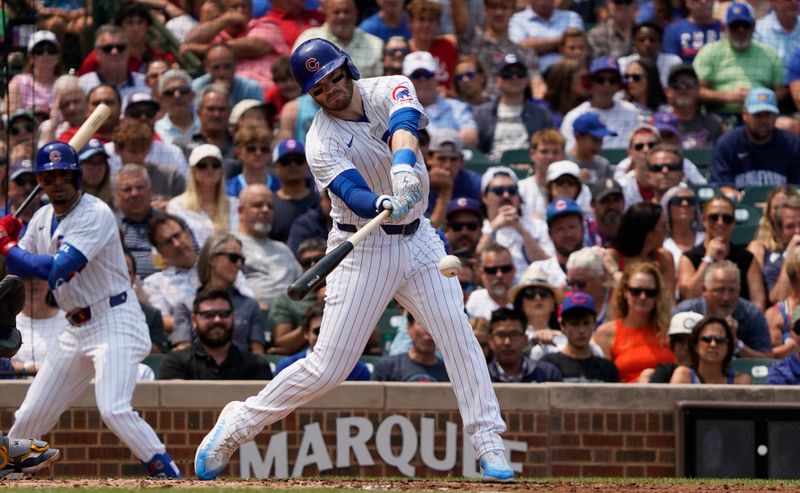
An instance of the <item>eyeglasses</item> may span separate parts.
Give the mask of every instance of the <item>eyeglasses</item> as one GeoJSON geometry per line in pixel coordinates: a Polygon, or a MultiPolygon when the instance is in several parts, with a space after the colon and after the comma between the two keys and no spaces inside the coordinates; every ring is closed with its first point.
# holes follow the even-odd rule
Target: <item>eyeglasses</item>
{"type": "Polygon", "coordinates": [[[317,336],[319,336],[321,328],[322,327],[315,327],[310,329],[310,332],[317,336]]]}
{"type": "Polygon", "coordinates": [[[248,153],[254,153],[259,152],[264,154],[268,154],[271,150],[269,146],[264,145],[260,146],[252,144],[248,144],[250,145],[245,145],[245,148],[248,153]]]}
{"type": "Polygon", "coordinates": [[[513,341],[522,338],[525,334],[519,331],[513,332],[493,332],[491,335],[494,339],[501,342],[509,339],[513,341]]]}
{"type": "Polygon", "coordinates": [[[679,162],[672,162],[674,163],[654,164],[648,164],[647,170],[654,173],[661,172],[666,168],[668,171],[673,172],[681,171],[683,168],[683,164],[679,162]]]}
{"type": "Polygon", "coordinates": [[[280,166],[287,167],[294,165],[295,166],[301,166],[305,164],[305,160],[299,157],[284,157],[286,158],[279,159],[276,164],[280,166]]]}
{"type": "Polygon", "coordinates": [[[393,58],[400,57],[404,57],[410,53],[409,49],[405,48],[395,48],[393,49],[387,49],[386,52],[386,56],[395,57],[393,58]]]}
{"type": "Polygon", "coordinates": [[[195,167],[196,168],[200,170],[205,170],[210,167],[215,170],[222,168],[222,163],[217,160],[215,160],[210,163],[206,162],[207,161],[202,161],[196,164],[195,167]]]}
{"type": "Polygon", "coordinates": [[[157,113],[156,109],[149,106],[145,108],[128,107],[125,112],[126,116],[136,119],[140,119],[143,117],[147,119],[152,119],[156,117],[157,113]]]}
{"type": "Polygon", "coordinates": [[[717,223],[721,220],[725,225],[730,225],[734,223],[735,219],[733,215],[727,214],[720,214],[712,213],[707,216],[708,220],[713,223],[717,223]]]}
{"type": "Polygon", "coordinates": [[[641,151],[645,149],[645,148],[650,149],[658,145],[658,142],[653,141],[651,142],[642,142],[634,144],[633,147],[636,151],[641,151]]]}
{"type": "Polygon", "coordinates": [[[635,82],[637,83],[643,81],[645,77],[643,74],[626,74],[625,77],[626,82],[635,82]]]}
{"type": "Polygon", "coordinates": [[[571,287],[576,288],[580,290],[585,290],[585,289],[588,285],[588,281],[586,280],[572,279],[567,279],[566,284],[571,287]]]}
{"type": "Polygon", "coordinates": [[[711,344],[713,342],[718,345],[727,344],[729,339],[725,336],[714,336],[706,335],[699,338],[699,339],[707,344],[711,344]]]}
{"type": "Polygon", "coordinates": [[[692,89],[698,86],[698,81],[693,79],[682,79],[669,82],[668,86],[673,89],[677,90],[686,89],[692,89]]]}
{"type": "Polygon", "coordinates": [[[300,258],[299,262],[302,268],[306,269],[311,267],[321,260],[324,256],[315,256],[317,257],[313,257],[301,259],[300,258]]]}
{"type": "Polygon", "coordinates": [[[232,252],[218,252],[213,256],[223,256],[227,258],[231,263],[240,263],[240,261],[243,266],[245,262],[245,257],[240,254],[232,252]]]}
{"type": "Polygon", "coordinates": [[[745,22],[735,22],[728,25],[728,29],[733,30],[750,30],[753,26],[752,24],[745,22]]]}
{"type": "Polygon", "coordinates": [[[561,187],[568,186],[577,186],[581,183],[578,180],[571,176],[561,176],[553,181],[554,184],[561,187]]]}
{"type": "Polygon", "coordinates": [[[33,133],[34,129],[33,123],[28,122],[23,125],[16,125],[10,127],[10,131],[12,135],[18,135],[24,131],[28,133],[33,133]]]}
{"type": "Polygon", "coordinates": [[[515,196],[518,192],[518,186],[514,185],[508,186],[498,186],[488,187],[486,190],[496,195],[501,196],[506,193],[510,196],[515,196]]]}
{"type": "Polygon", "coordinates": [[[466,80],[471,80],[476,78],[478,74],[477,71],[471,70],[457,75],[455,75],[455,79],[458,83],[459,82],[466,80]]]}
{"type": "Polygon", "coordinates": [[[506,265],[494,266],[486,266],[482,268],[484,272],[489,275],[495,275],[499,272],[505,274],[509,273],[513,270],[514,266],[510,264],[504,264],[506,265]]]}
{"type": "Polygon", "coordinates": [[[52,55],[57,55],[59,52],[58,47],[50,43],[39,43],[32,49],[32,53],[38,56],[42,55],[46,53],[52,55]]]}
{"type": "Polygon", "coordinates": [[[480,222],[476,221],[474,222],[471,221],[467,222],[449,222],[448,225],[452,230],[459,233],[462,229],[466,228],[470,231],[477,231],[480,227],[480,222]]]}
{"type": "Polygon", "coordinates": [[[410,75],[410,78],[414,80],[418,80],[422,79],[429,80],[433,78],[435,74],[426,70],[417,70],[410,75]]]}
{"type": "Polygon", "coordinates": [[[696,206],[698,201],[696,197],[692,196],[690,197],[674,197],[669,200],[669,205],[679,207],[692,207],[696,206]]]}
{"type": "Polygon", "coordinates": [[[632,287],[628,286],[626,288],[629,293],[634,297],[640,298],[643,293],[646,298],[655,298],[658,293],[658,289],[642,288],[632,287]]]}
{"type": "Polygon", "coordinates": [[[530,299],[534,299],[538,297],[543,298],[550,298],[554,296],[552,291],[546,288],[538,286],[532,286],[524,289],[521,294],[525,298],[530,299]]]}
{"type": "Polygon", "coordinates": [[[230,308],[226,310],[210,310],[198,311],[196,315],[206,320],[212,320],[218,317],[224,319],[230,318],[233,312],[230,308]]]}
{"type": "Polygon", "coordinates": [[[115,49],[119,53],[124,52],[127,48],[127,44],[123,43],[118,44],[112,44],[100,46],[96,47],[107,54],[111,54],[115,49]]]}
{"type": "Polygon", "coordinates": [[[189,94],[191,92],[191,88],[188,86],[180,86],[172,89],[169,89],[162,92],[162,97],[178,97],[189,94]]]}
{"type": "Polygon", "coordinates": [[[510,70],[508,71],[504,71],[500,73],[500,77],[505,80],[509,80],[515,78],[527,78],[528,76],[527,71],[521,70],[510,70]]]}
{"type": "Polygon", "coordinates": [[[618,76],[609,76],[595,75],[590,79],[593,84],[600,85],[605,85],[603,84],[612,85],[619,85],[622,79],[618,76]]]}

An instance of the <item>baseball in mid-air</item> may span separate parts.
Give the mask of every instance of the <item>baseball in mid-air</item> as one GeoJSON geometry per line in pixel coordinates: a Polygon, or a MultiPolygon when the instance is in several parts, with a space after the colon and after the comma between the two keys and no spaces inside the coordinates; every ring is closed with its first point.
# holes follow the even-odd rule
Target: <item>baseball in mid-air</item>
{"type": "Polygon", "coordinates": [[[460,259],[456,256],[452,255],[447,255],[440,260],[438,267],[441,273],[446,277],[453,277],[457,275],[461,267],[461,263],[460,259]]]}

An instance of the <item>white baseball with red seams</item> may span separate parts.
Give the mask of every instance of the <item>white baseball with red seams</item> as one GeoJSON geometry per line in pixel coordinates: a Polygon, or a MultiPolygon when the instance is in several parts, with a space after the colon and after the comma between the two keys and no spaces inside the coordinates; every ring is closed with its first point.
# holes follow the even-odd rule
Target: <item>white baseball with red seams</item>
{"type": "Polygon", "coordinates": [[[440,260],[438,266],[440,272],[446,277],[453,277],[457,275],[461,267],[461,263],[460,259],[456,256],[452,255],[447,255],[440,260]]]}

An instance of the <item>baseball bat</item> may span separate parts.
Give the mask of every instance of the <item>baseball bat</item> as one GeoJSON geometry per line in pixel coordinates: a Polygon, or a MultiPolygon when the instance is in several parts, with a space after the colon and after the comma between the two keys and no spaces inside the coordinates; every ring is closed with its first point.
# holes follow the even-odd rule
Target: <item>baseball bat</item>
{"type": "MultiPolygon", "coordinates": [[[[110,107],[103,103],[100,103],[80,127],[69,141],[68,144],[78,152],[86,145],[96,131],[103,125],[110,115],[111,111],[110,107]]],[[[12,215],[15,219],[27,208],[42,191],[41,186],[37,184],[36,186],[12,215]]]]}
{"type": "Polygon", "coordinates": [[[287,293],[290,298],[296,301],[303,299],[306,295],[320,285],[327,275],[334,270],[350,252],[385,220],[387,219],[391,211],[384,210],[346,240],[323,257],[288,287],[287,293]]]}

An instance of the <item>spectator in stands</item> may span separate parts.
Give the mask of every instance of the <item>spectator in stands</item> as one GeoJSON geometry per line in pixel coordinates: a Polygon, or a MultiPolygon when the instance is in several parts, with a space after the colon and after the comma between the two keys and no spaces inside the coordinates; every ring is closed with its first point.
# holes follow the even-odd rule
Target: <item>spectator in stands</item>
{"type": "MultiPolygon", "coordinates": [[[[145,81],[150,89],[150,93],[155,97],[159,96],[158,88],[158,84],[161,77],[170,67],[164,59],[156,58],[147,63],[147,67],[145,71],[145,81]]],[[[159,113],[159,118],[164,115],[163,113],[159,113]]]]}
{"type": "Polygon", "coordinates": [[[640,262],[628,265],[621,277],[618,289],[614,291],[612,302],[612,319],[598,327],[593,337],[594,341],[602,348],[605,356],[611,360],[619,370],[621,381],[629,383],[637,382],[642,372],[653,368],[662,363],[673,363],[676,357],[667,346],[667,340],[672,292],[667,288],[657,267],[652,262],[640,262]]]}
{"type": "Polygon", "coordinates": [[[566,160],[562,160],[549,164],[546,177],[547,183],[544,195],[542,195],[543,201],[538,200],[529,206],[535,215],[546,215],[547,208],[556,199],[561,197],[576,201],[583,211],[588,213],[590,210],[591,192],[588,186],[582,183],[580,175],[580,169],[576,163],[566,160]]]}
{"type": "Polygon", "coordinates": [[[478,248],[479,252],[492,243],[497,242],[510,250],[516,271],[520,273],[533,261],[547,259],[553,252],[553,247],[547,234],[547,225],[542,219],[534,219],[521,213],[521,200],[518,187],[518,178],[512,170],[506,167],[499,166],[490,168],[482,175],[482,200],[486,214],[482,229],[482,235],[478,248]]]}
{"type": "Polygon", "coordinates": [[[553,286],[564,287],[566,280],[566,265],[568,257],[574,252],[582,249],[585,231],[583,214],[579,205],[573,200],[561,196],[552,201],[547,208],[547,223],[549,236],[555,253],[546,259],[533,262],[527,270],[540,269],[545,273],[548,280],[553,286]]]}
{"type": "Polygon", "coordinates": [[[258,100],[252,99],[247,99],[241,101],[234,106],[231,111],[228,119],[229,133],[233,136],[238,129],[245,127],[258,127],[266,129],[271,132],[272,128],[270,122],[271,109],[268,105],[258,100]]]}
{"type": "Polygon", "coordinates": [[[672,66],[683,62],[679,56],[662,51],[662,41],[664,32],[661,26],[652,22],[644,22],[636,25],[633,30],[633,43],[634,53],[619,59],[619,65],[622,73],[626,73],[627,68],[630,63],[641,58],[647,58],[655,62],[662,86],[667,85],[667,77],[672,66]]]}
{"type": "Polygon", "coordinates": [[[743,126],[734,129],[717,141],[710,168],[710,181],[721,188],[725,194],[737,194],[745,187],[757,185],[773,185],[800,184],[800,172],[795,165],[794,156],[800,155],[800,138],[774,126],[779,113],[775,92],[760,86],[749,91],[742,110],[743,126]]]}
{"type": "Polygon", "coordinates": [[[114,192],[115,204],[118,212],[117,216],[124,246],[128,250],[135,260],[140,278],[145,279],[161,269],[155,265],[153,257],[154,247],[148,237],[147,226],[149,221],[157,212],[152,203],[152,185],[146,167],[136,164],[127,164],[114,176],[114,192]]]}
{"type": "Polygon", "coordinates": [[[285,243],[288,238],[292,222],[300,215],[310,209],[319,207],[319,194],[314,190],[308,177],[309,173],[303,145],[293,138],[278,143],[273,153],[273,172],[279,181],[280,185],[274,195],[274,213],[270,235],[271,239],[285,243]]]}
{"type": "MultiPolygon", "coordinates": [[[[127,63],[128,71],[132,73],[144,73],[148,63],[155,59],[163,59],[169,64],[175,63],[175,58],[171,53],[154,49],[147,42],[148,31],[153,22],[148,7],[141,3],[133,1],[126,1],[117,8],[114,18],[114,25],[119,27],[125,35],[128,46],[128,58],[127,63]]],[[[83,75],[98,70],[102,64],[102,56],[98,51],[101,45],[96,44],[94,49],[83,61],[77,75],[83,75]]]]}
{"type": "Polygon", "coordinates": [[[444,231],[451,253],[456,252],[460,255],[465,255],[472,258],[476,253],[477,246],[481,236],[481,228],[483,219],[480,202],[469,197],[457,197],[448,202],[445,213],[444,231]]]}
{"type": "Polygon", "coordinates": [[[764,206],[764,212],[760,220],[758,237],[750,242],[747,248],[761,267],[770,303],[778,302],[790,294],[791,288],[789,284],[788,273],[783,267],[785,259],[794,249],[800,240],[800,202],[796,189],[792,186],[783,186],[774,188],[764,206]]]}
{"type": "Polygon", "coordinates": [[[499,244],[495,243],[489,245],[480,252],[480,267],[479,276],[483,287],[472,291],[466,304],[466,311],[469,316],[490,319],[493,311],[501,307],[513,308],[512,304],[508,302],[508,292],[513,285],[516,272],[511,254],[507,248],[499,244]]]}
{"type": "Polygon", "coordinates": [[[668,332],[669,342],[669,346],[675,355],[675,361],[657,365],[655,369],[643,371],[640,376],[639,383],[669,383],[675,370],[680,366],[690,367],[692,363],[689,353],[689,342],[693,327],[704,318],[701,314],[694,312],[689,311],[685,312],[677,312],[671,318],[668,332]]]}
{"type": "Polygon", "coordinates": [[[632,53],[632,31],[638,6],[636,0],[613,0],[606,4],[608,11],[608,18],[603,22],[598,24],[588,31],[587,37],[589,45],[591,59],[607,56],[616,59],[632,53]]]}
{"type": "Polygon", "coordinates": [[[310,94],[305,94],[285,104],[279,116],[278,129],[275,136],[275,140],[280,141],[290,139],[295,139],[300,143],[305,144],[306,135],[317,112],[320,108],[313,99],[310,94]]]}
{"type": "Polygon", "coordinates": [[[205,74],[192,81],[192,90],[197,93],[210,84],[218,84],[227,88],[229,93],[231,107],[243,100],[250,99],[263,100],[263,89],[257,81],[236,73],[236,55],[235,50],[229,43],[219,43],[209,47],[204,60],[205,74]]]}
{"type": "Polygon", "coordinates": [[[127,67],[130,55],[128,36],[122,28],[112,25],[104,25],[97,28],[95,40],[95,49],[97,64],[97,68],[89,71],[80,76],[81,85],[85,92],[89,92],[100,84],[109,84],[117,90],[122,100],[134,92],[149,92],[149,88],[145,82],[143,74],[136,71],[132,71],[127,67]]]}
{"type": "Polygon", "coordinates": [[[589,294],[595,301],[595,307],[597,312],[596,321],[596,327],[607,321],[614,284],[614,279],[609,273],[604,263],[604,249],[599,247],[586,247],[571,254],[567,261],[567,278],[565,282],[565,290],[572,291],[580,291],[589,294]]]}
{"type": "Polygon", "coordinates": [[[628,157],[618,164],[615,171],[615,177],[623,188],[626,208],[644,201],[652,201],[655,194],[647,166],[647,153],[661,142],[660,132],[650,124],[641,124],[636,126],[630,136],[628,147],[628,157]]]}
{"type": "Polygon", "coordinates": [[[553,163],[565,159],[565,139],[557,130],[548,128],[538,131],[531,137],[530,152],[530,157],[533,164],[534,171],[533,175],[519,181],[519,193],[521,197],[523,215],[534,218],[543,218],[546,207],[549,203],[546,198],[548,185],[547,174],[549,166],[553,163]]]}
{"type": "Polygon", "coordinates": [[[288,56],[282,56],[272,66],[271,70],[274,84],[264,92],[264,101],[270,114],[269,119],[270,126],[274,127],[277,116],[281,111],[286,103],[295,99],[301,95],[300,87],[291,75],[288,56]]]}
{"type": "Polygon", "coordinates": [[[800,253],[800,249],[794,249],[787,252],[782,271],[786,275],[789,288],[787,294],[767,310],[765,314],[771,337],[774,358],[783,358],[789,356],[799,349],[792,335],[793,315],[800,301],[800,253]]]}
{"type": "MultiPolygon", "coordinates": [[[[164,353],[168,353],[171,347],[164,328],[163,318],[160,311],[145,301],[139,300],[139,304],[144,314],[151,342],[151,354],[164,353]]],[[[127,248],[123,247],[123,249],[131,284],[137,292],[137,296],[141,296],[140,292],[141,288],[140,281],[137,275],[137,264],[132,254],[127,248]]],[[[147,298],[144,294],[143,298],[147,298]]]]}
{"type": "MultiPolygon", "coordinates": [[[[430,52],[435,69],[428,71],[433,72],[435,82],[449,90],[452,86],[452,80],[458,53],[457,47],[454,39],[450,36],[437,35],[442,15],[442,3],[431,0],[412,0],[406,7],[409,17],[409,28],[411,32],[409,43],[412,52],[430,52]]],[[[463,4],[456,2],[456,7],[465,8],[463,4]]],[[[408,75],[404,68],[403,74],[408,75]]]]}
{"type": "Polygon", "coordinates": [[[58,306],[52,294],[49,290],[47,281],[34,277],[27,277],[23,279],[25,286],[25,301],[21,311],[16,316],[15,322],[24,343],[11,361],[14,371],[35,373],[45,362],[48,352],[56,352],[60,350],[57,340],[64,330],[64,318],[65,314],[58,306]]]}
{"type": "Polygon", "coordinates": [[[272,227],[275,198],[266,186],[258,183],[246,187],[240,195],[238,212],[239,216],[237,235],[244,245],[244,252],[250,261],[244,266],[243,271],[252,290],[258,294],[258,301],[265,310],[283,290],[301,274],[301,270],[291,250],[283,243],[269,238],[272,227]]]}
{"type": "Polygon", "coordinates": [[[563,335],[560,331],[557,313],[558,305],[563,295],[561,289],[550,284],[544,271],[538,268],[529,268],[518,283],[508,291],[508,299],[513,305],[515,311],[524,315],[526,321],[525,334],[528,344],[524,353],[536,362],[545,354],[557,350],[555,344],[563,342],[563,335]]]}
{"type": "Polygon", "coordinates": [[[686,0],[685,5],[689,12],[687,17],[667,25],[664,35],[663,46],[663,52],[678,55],[686,64],[691,64],[700,49],[707,44],[715,42],[721,38],[722,30],[722,25],[719,20],[713,18],[713,11],[714,3],[706,0],[686,0]]]}
{"type": "Polygon", "coordinates": [[[625,93],[623,99],[630,102],[637,107],[641,121],[649,121],[654,112],[661,110],[666,101],[664,91],[659,79],[658,70],[654,62],[648,58],[639,58],[630,62],[625,69],[624,73],[625,93]]]}
{"type": "MultiPolygon", "coordinates": [[[[7,194],[10,210],[14,212],[18,210],[21,205],[38,184],[32,164],[23,162],[23,166],[11,167],[8,184],[8,194],[7,194]]],[[[18,215],[19,219],[23,221],[23,225],[27,225],[33,215],[38,209],[42,203],[41,196],[37,196],[27,208],[18,215]]],[[[5,156],[5,145],[0,143],[0,156],[5,156]]],[[[0,162],[4,161],[4,157],[0,157],[0,162]]],[[[0,166],[0,173],[4,172],[0,166]]]]}
{"type": "Polygon", "coordinates": [[[795,385],[800,384],[800,324],[797,323],[800,318],[800,310],[795,310],[791,313],[790,320],[790,337],[795,349],[792,353],[771,367],[767,376],[766,383],[773,385],[795,385]]]}
{"type": "Polygon", "coordinates": [[[242,190],[249,184],[263,184],[273,191],[278,190],[279,182],[270,172],[272,146],[272,132],[263,126],[243,126],[237,130],[234,136],[234,154],[242,165],[242,172],[231,177],[226,180],[226,192],[229,196],[238,197],[242,190]]]}
{"type": "Polygon", "coordinates": [[[111,174],[108,162],[108,156],[102,143],[97,139],[91,139],[80,151],[78,156],[80,162],[83,181],[83,191],[99,198],[111,207],[113,207],[113,200],[111,188],[111,174]]]}
{"type": "Polygon", "coordinates": [[[499,308],[491,312],[489,343],[495,358],[489,363],[489,373],[493,382],[504,383],[539,383],[549,381],[562,381],[562,376],[558,369],[550,363],[540,362],[536,363],[523,353],[529,342],[525,335],[525,327],[526,323],[524,314],[505,308],[499,308]]]}
{"type": "Polygon", "coordinates": [[[409,28],[408,14],[404,11],[404,0],[376,0],[379,10],[372,15],[366,18],[359,24],[359,28],[372,35],[376,36],[388,44],[391,37],[401,37],[405,39],[411,38],[411,32],[409,28]]]}
{"type": "Polygon", "coordinates": [[[160,109],[160,105],[157,100],[153,98],[149,92],[138,92],[129,95],[123,102],[123,119],[132,119],[144,121],[153,129],[160,109]]]}
{"type": "MultiPolygon", "coordinates": [[[[403,62],[404,58],[410,51],[409,45],[407,39],[401,36],[391,36],[385,43],[383,55],[383,75],[387,76],[394,75],[401,75],[403,62]]],[[[398,0],[388,0],[401,4],[403,3],[398,0]]]]}
{"type": "Polygon", "coordinates": [[[459,132],[465,146],[475,146],[478,142],[478,131],[476,123],[467,104],[455,99],[443,97],[438,93],[436,78],[437,63],[431,53],[424,51],[416,51],[406,56],[403,63],[403,76],[410,77],[419,101],[423,106],[429,121],[428,130],[442,128],[450,128],[459,132]]]}
{"type": "Polygon", "coordinates": [[[543,99],[551,113],[555,125],[561,126],[564,116],[571,110],[585,101],[590,94],[588,69],[585,64],[569,59],[562,59],[557,62],[547,71],[545,80],[546,88],[543,99]]]}
{"type": "Polygon", "coordinates": [[[786,94],[786,73],[783,65],[773,49],[757,41],[752,40],[755,24],[752,9],[747,3],[732,2],[727,10],[725,24],[725,36],[718,41],[703,46],[695,58],[693,65],[700,80],[700,100],[719,112],[730,115],[740,113],[751,88],[764,87],[773,89],[780,99],[786,94]]]}
{"type": "Polygon", "coordinates": [[[329,193],[327,189],[323,189],[319,194],[319,206],[314,208],[310,208],[305,212],[295,218],[291,225],[286,243],[299,259],[299,246],[306,240],[319,237],[326,238],[333,225],[333,221],[330,216],[331,208],[331,201],[329,193]]]}
{"type": "Polygon", "coordinates": [[[675,269],[677,273],[680,260],[683,254],[702,244],[705,238],[705,232],[702,225],[702,215],[700,211],[698,199],[693,190],[683,183],[669,189],[662,197],[660,203],[666,215],[669,231],[668,235],[663,244],[664,248],[671,253],[675,264],[675,269]]]}
{"type": "Polygon", "coordinates": [[[609,130],[598,113],[591,111],[578,116],[573,123],[573,132],[575,140],[575,145],[567,151],[566,158],[570,161],[575,162],[580,168],[580,179],[583,184],[593,185],[603,180],[613,178],[613,170],[608,160],[599,154],[605,137],[616,137],[617,133],[609,130]]]}
{"type": "Polygon", "coordinates": [[[660,203],[665,193],[672,188],[685,181],[683,169],[683,156],[681,150],[676,146],[663,143],[657,145],[647,153],[647,169],[650,174],[649,180],[652,185],[654,193],[653,201],[660,203]]]}
{"type": "Polygon", "coordinates": [[[163,6],[163,13],[166,20],[164,25],[180,44],[183,45],[188,32],[198,25],[200,19],[205,20],[218,14],[217,9],[216,2],[203,0],[186,0],[180,7],[170,2],[165,2],[163,6]]]}
{"type": "Polygon", "coordinates": [[[737,340],[735,354],[740,357],[772,357],[772,347],[768,326],[762,309],[741,296],[740,272],[735,263],[729,260],[721,260],[704,270],[702,295],[694,298],[686,299],[676,306],[675,311],[694,311],[698,313],[725,318],[737,334],[737,340]]]}
{"type": "Polygon", "coordinates": [[[421,382],[448,382],[449,378],[445,366],[444,361],[437,356],[435,342],[424,325],[407,312],[407,331],[412,343],[411,348],[408,352],[391,356],[387,356],[377,363],[374,370],[373,380],[380,381],[421,382]]]}
{"type": "Polygon", "coordinates": [[[446,208],[453,197],[466,197],[476,200],[480,200],[481,196],[480,184],[482,175],[464,167],[462,140],[458,133],[451,129],[430,129],[431,140],[428,147],[427,161],[429,169],[430,190],[428,200],[428,210],[432,224],[436,227],[441,226],[445,219],[446,208]]]}
{"type": "Polygon", "coordinates": [[[563,33],[559,45],[559,54],[561,54],[561,59],[573,59],[578,61],[583,64],[587,64],[589,60],[589,47],[586,33],[581,28],[569,27],[563,33]]]}
{"type": "Polygon", "coordinates": [[[190,75],[181,69],[171,69],[164,73],[159,80],[157,91],[158,100],[164,110],[164,114],[162,118],[155,122],[154,128],[160,139],[167,143],[173,143],[180,140],[189,140],[193,134],[200,132],[200,121],[197,115],[191,109],[193,94],[190,75]]]}
{"type": "MultiPolygon", "coordinates": [[[[104,143],[111,142],[116,128],[120,121],[121,108],[122,102],[120,94],[115,87],[105,83],[101,83],[93,89],[88,91],[85,108],[85,115],[84,120],[101,104],[107,105],[111,111],[109,116],[106,120],[92,136],[104,143]]],[[[77,131],[81,125],[69,127],[58,135],[58,140],[64,142],[68,142],[77,131]]]]}
{"type": "MultiPolygon", "coordinates": [[[[235,318],[232,339],[232,343],[242,352],[250,352],[254,354],[263,354],[265,350],[265,337],[258,303],[253,297],[241,294],[234,285],[238,275],[246,261],[240,240],[231,233],[215,233],[205,242],[200,250],[197,261],[197,273],[200,285],[199,291],[206,289],[221,289],[230,292],[235,318]]],[[[174,327],[171,337],[174,342],[179,343],[185,340],[191,340],[193,336],[191,329],[191,309],[189,305],[192,298],[188,298],[178,305],[174,317],[174,327]]]]}
{"type": "Polygon", "coordinates": [[[548,354],[542,357],[541,362],[553,364],[560,371],[565,382],[620,382],[619,371],[613,363],[604,357],[594,354],[591,345],[591,339],[595,324],[597,314],[594,301],[590,295],[579,291],[575,291],[567,294],[561,304],[559,311],[559,317],[562,331],[566,338],[566,343],[559,351],[548,354]]]}
{"type": "Polygon", "coordinates": [[[325,23],[318,27],[312,27],[302,32],[295,42],[294,49],[304,41],[314,38],[321,38],[330,41],[348,54],[356,65],[362,77],[374,77],[383,75],[382,59],[384,42],[378,37],[368,33],[356,26],[358,18],[358,10],[355,0],[327,0],[322,5],[322,10],[325,16],[325,23]]]}
{"type": "Polygon", "coordinates": [[[618,275],[625,271],[627,266],[640,262],[654,263],[660,274],[659,284],[663,284],[668,293],[673,293],[675,289],[675,273],[674,262],[671,255],[663,246],[668,231],[666,218],[660,205],[648,202],[643,202],[632,206],[624,213],[617,238],[607,250],[609,266],[616,262],[617,269],[609,268],[616,280],[618,275]]]}
{"type": "Polygon", "coordinates": [[[572,126],[575,119],[584,113],[591,111],[597,112],[609,128],[619,136],[604,139],[603,149],[625,147],[625,141],[639,122],[637,109],[630,103],[614,98],[615,93],[622,89],[622,81],[619,66],[614,58],[602,57],[593,61],[590,67],[590,74],[589,85],[590,99],[571,110],[565,115],[561,125],[561,132],[567,140],[567,147],[571,148],[574,144],[574,138],[572,126]]]}
{"type": "Polygon", "coordinates": [[[527,66],[513,54],[505,55],[504,61],[495,74],[495,85],[499,93],[496,99],[474,108],[474,117],[478,127],[478,146],[481,151],[488,154],[492,160],[499,161],[504,151],[524,148],[534,133],[540,129],[553,127],[553,123],[550,114],[525,96],[530,80],[527,66]]]}
{"type": "Polygon", "coordinates": [[[705,317],[694,325],[690,334],[688,347],[691,365],[676,368],[670,380],[670,384],[748,384],[752,383],[750,376],[744,373],[734,373],[729,366],[734,354],[735,342],[736,338],[726,319],[711,315],[705,317]]]}
{"type": "Polygon", "coordinates": [[[609,247],[614,241],[618,235],[625,206],[625,200],[622,187],[615,180],[607,178],[596,183],[592,190],[592,197],[591,206],[593,219],[590,223],[595,229],[588,231],[589,235],[587,245],[609,247]]]}
{"type": "Polygon", "coordinates": [[[493,86],[494,82],[492,78],[487,76],[486,70],[482,61],[474,55],[461,55],[457,61],[454,76],[453,95],[458,99],[468,104],[473,111],[482,104],[490,100],[488,87],[489,83],[493,86]]]}
{"type": "Polygon", "coordinates": [[[10,151],[8,155],[12,163],[19,162],[23,160],[29,160],[33,161],[36,153],[36,144],[37,144],[35,119],[33,113],[29,110],[20,109],[7,116],[6,124],[7,128],[4,137],[7,137],[10,151]]]}
{"type": "Polygon", "coordinates": [[[238,228],[237,199],[226,194],[222,168],[223,164],[223,158],[219,148],[210,144],[202,144],[194,149],[189,157],[189,163],[191,170],[188,176],[186,191],[169,201],[166,208],[167,212],[182,218],[188,225],[196,241],[201,245],[214,232],[234,231],[238,228]]]}
{"type": "Polygon", "coordinates": [[[183,137],[175,140],[175,144],[179,146],[188,158],[194,148],[203,144],[212,144],[219,148],[224,159],[233,159],[233,140],[228,130],[228,120],[231,108],[228,91],[224,86],[217,84],[210,84],[198,92],[195,98],[195,108],[200,120],[200,130],[192,134],[190,138],[183,137]]]}
{"type": "MultiPolygon", "coordinates": [[[[699,81],[693,67],[689,64],[679,64],[672,67],[668,79],[668,84],[665,89],[667,100],[672,112],[677,118],[681,144],[684,149],[711,148],[723,133],[722,122],[717,115],[701,112],[698,101],[699,89],[699,81]]],[[[698,3],[709,3],[699,0],[689,0],[698,3]]]]}
{"type": "Polygon", "coordinates": [[[573,27],[583,29],[583,22],[580,16],[574,12],[556,8],[555,0],[539,1],[529,0],[525,10],[515,13],[511,18],[509,24],[509,38],[514,42],[526,48],[533,48],[539,56],[540,62],[540,69],[543,73],[560,58],[558,51],[562,35],[567,28],[573,27]]]}
{"type": "Polygon", "coordinates": [[[799,13],[798,5],[794,2],[786,2],[776,1],[770,2],[771,10],[767,15],[757,19],[755,28],[754,39],[774,49],[782,63],[786,66],[790,56],[800,48],[800,31],[798,27],[799,13]]]}
{"type": "Polygon", "coordinates": [[[28,41],[28,59],[22,73],[13,76],[8,84],[7,105],[7,113],[12,113],[18,109],[34,110],[34,108],[48,110],[54,106],[55,102],[53,91],[53,84],[62,71],[60,56],[60,45],[55,35],[51,31],[41,30],[34,33],[28,41]]]}
{"type": "Polygon", "coordinates": [[[235,322],[233,301],[227,290],[219,289],[208,289],[200,292],[193,300],[191,318],[193,331],[197,337],[196,341],[184,349],[172,352],[162,360],[157,377],[161,380],[174,379],[197,380],[265,380],[273,378],[267,361],[253,354],[241,350],[232,342],[235,322]]]}
{"type": "Polygon", "coordinates": [[[50,107],[49,119],[42,123],[39,127],[39,147],[56,139],[56,137],[69,128],[78,128],[85,120],[86,96],[77,77],[70,75],[62,75],[56,79],[52,86],[53,103],[50,107]]]}

